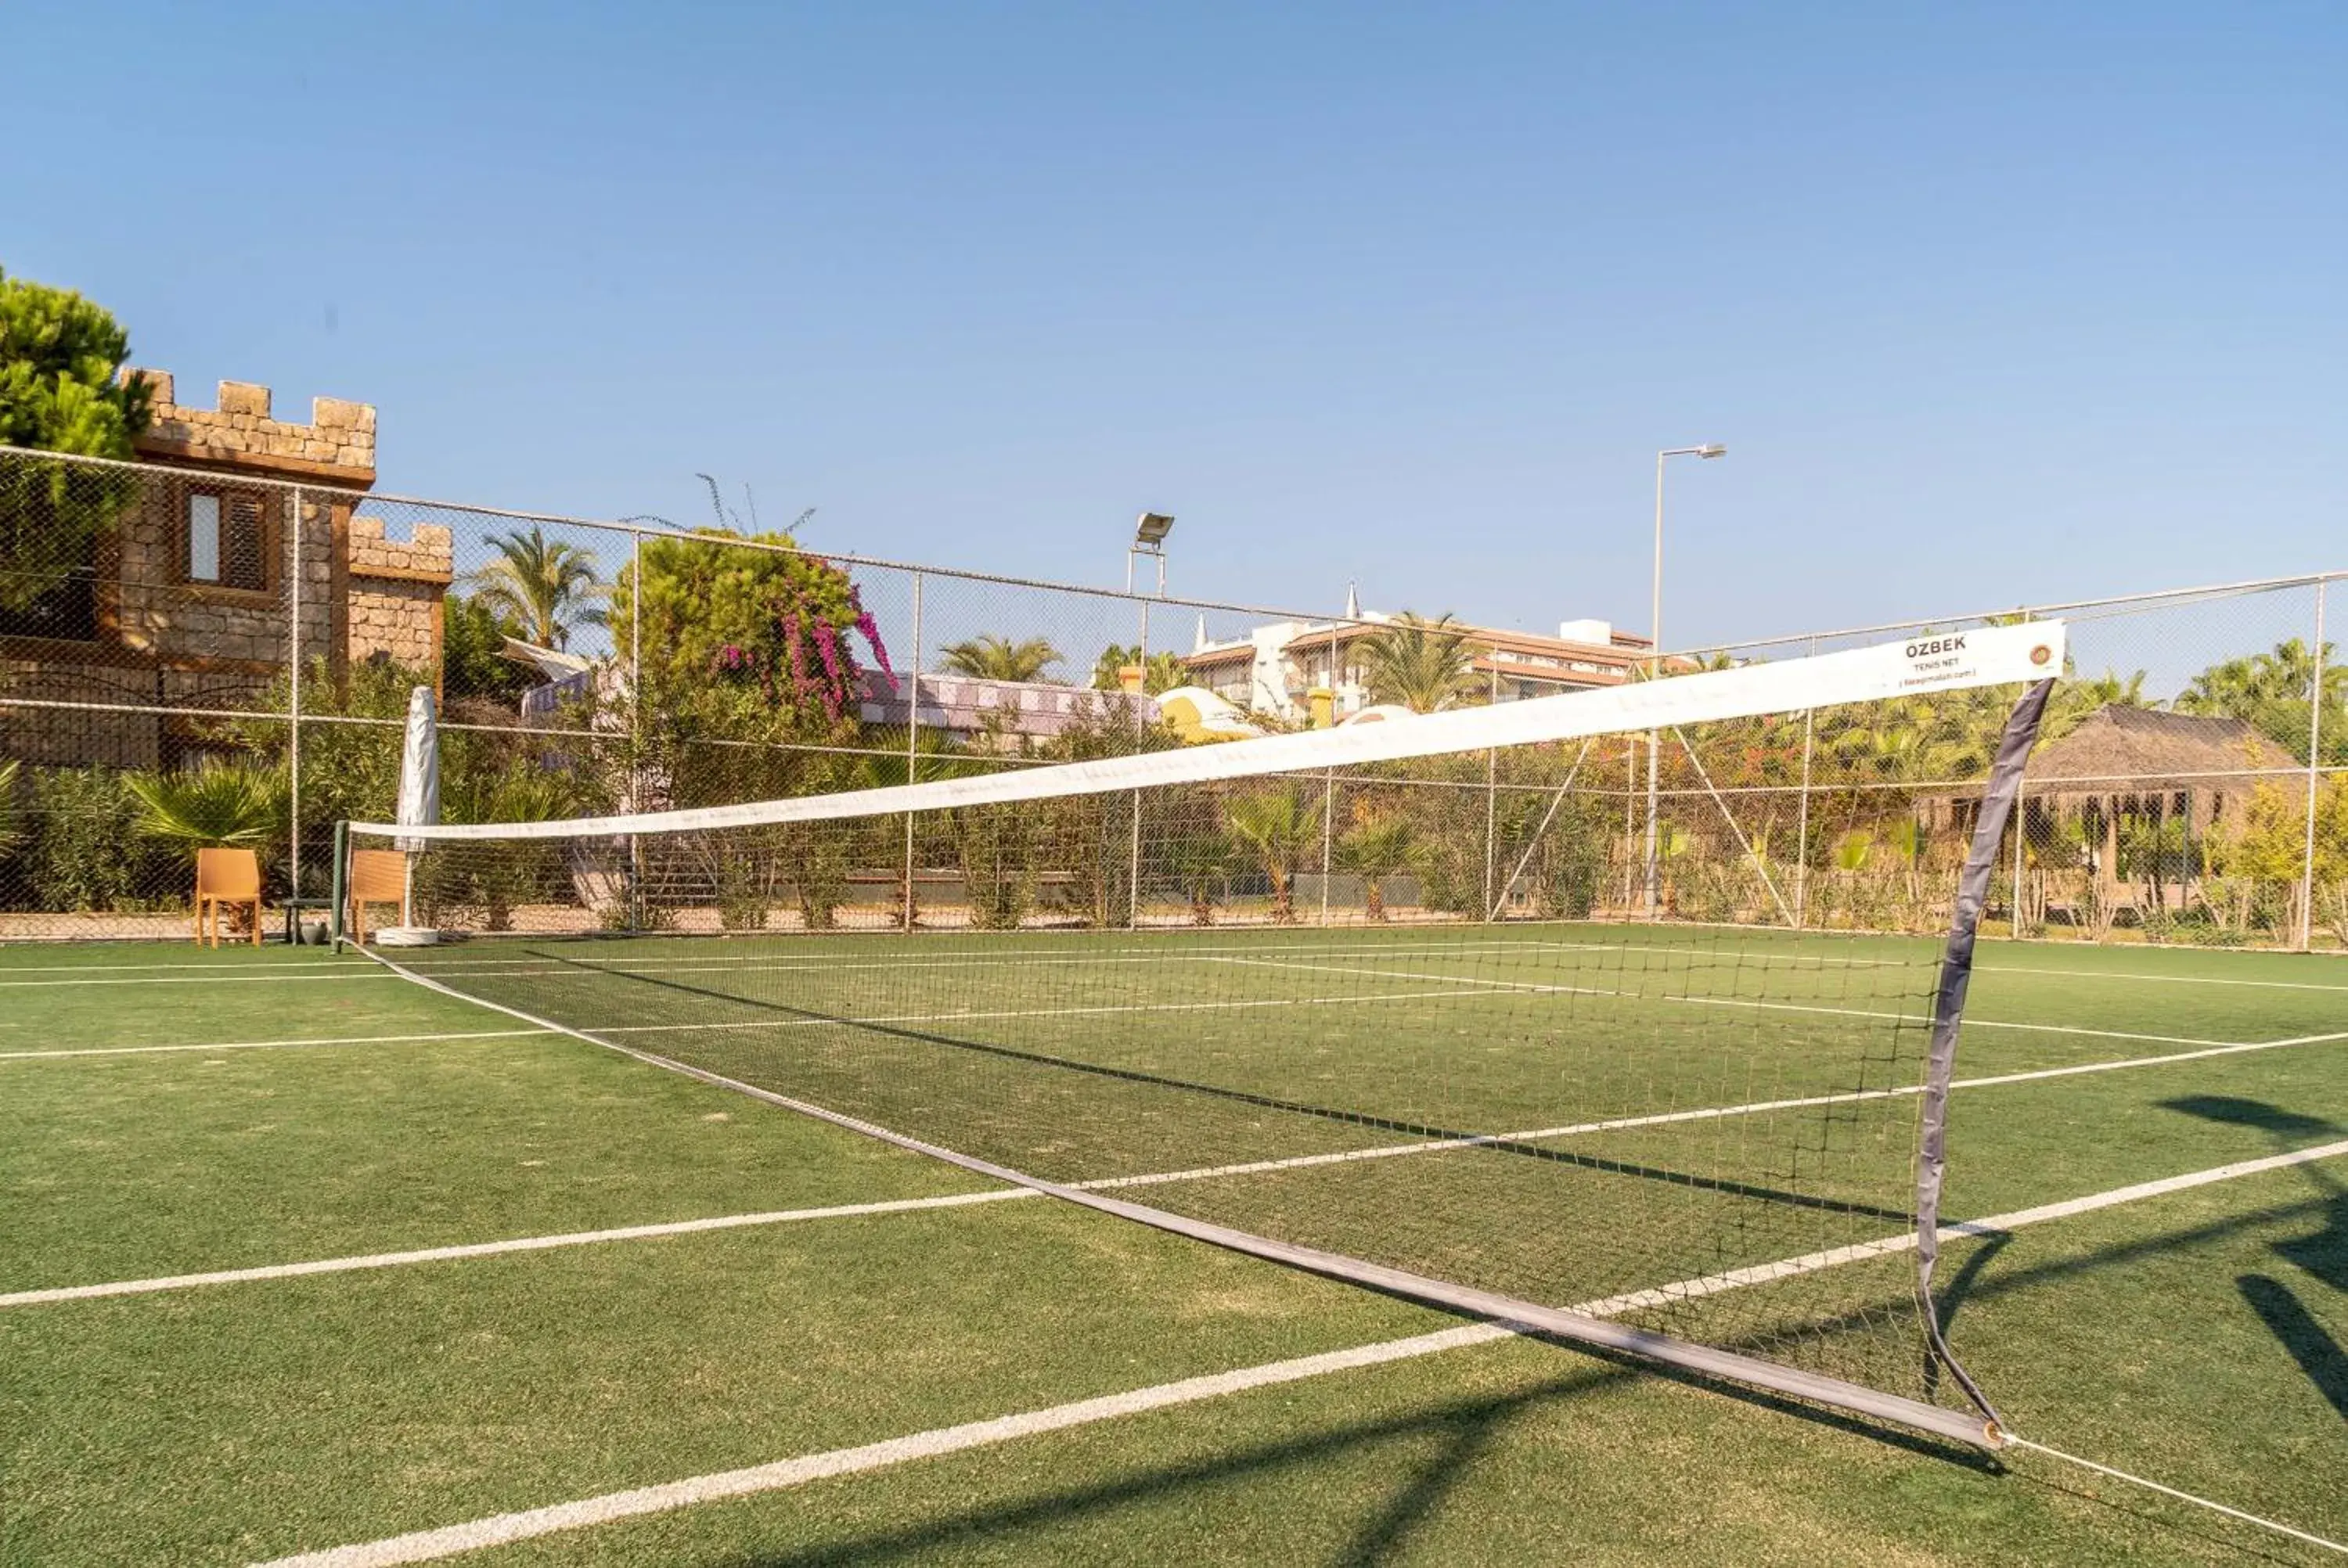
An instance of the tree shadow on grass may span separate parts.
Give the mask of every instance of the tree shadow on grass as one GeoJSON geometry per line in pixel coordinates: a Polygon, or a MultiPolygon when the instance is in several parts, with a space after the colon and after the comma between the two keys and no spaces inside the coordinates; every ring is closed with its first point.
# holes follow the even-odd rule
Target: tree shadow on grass
{"type": "MultiPolygon", "coordinates": [[[[1071,1525],[1128,1506],[1165,1501],[1193,1489],[1274,1478],[1284,1470],[1371,1450],[1381,1443],[1435,1440],[1432,1451],[1417,1452],[1324,1561],[1356,1568],[1401,1555],[1513,1419],[1559,1402],[1587,1398],[1632,1380],[1664,1380],[1854,1434],[1932,1460],[1996,1475],[2008,1473],[1996,1456],[1611,1352],[1575,1342],[1560,1347],[1599,1363],[1509,1395],[1458,1399],[1409,1414],[1349,1423],[1090,1484],[1059,1487],[814,1547],[757,1550],[721,1560],[729,1568],[836,1568],[916,1561],[954,1549],[995,1542],[1022,1532],[1071,1525]]],[[[1968,1302],[1986,1302],[2034,1285],[2305,1214],[2316,1206],[2303,1199],[2002,1274],[1989,1271],[2003,1238],[1985,1238],[1952,1282],[1968,1302]]],[[[2221,1548],[2233,1556],[2276,1562],[2292,1561],[2149,1505],[2142,1506],[2036,1474],[2027,1481],[2174,1536],[2221,1548]]],[[[1812,1325],[1819,1335],[1874,1328],[1900,1302],[1889,1299],[1871,1308],[1812,1325]]],[[[1292,1492],[1298,1509],[1323,1507],[1308,1483],[1292,1492]]],[[[1756,1341],[1728,1347],[1760,1353],[1769,1346],[1756,1341]]]]}
{"type": "MultiPolygon", "coordinates": [[[[2315,1388],[2344,1419],[2348,1419],[2348,1354],[2287,1284],[2264,1275],[2247,1273],[2235,1280],[2242,1297],[2315,1388]]],[[[2306,1178],[2323,1194],[2324,1226],[2312,1234],[2274,1245],[2273,1252],[2336,1290],[2348,1291],[2348,1189],[2312,1162],[2302,1167],[2306,1178]]],[[[2164,1107],[2204,1119],[2267,1130],[2280,1143],[2302,1141],[2340,1132],[2339,1124],[2326,1119],[2290,1112],[2266,1102],[2224,1096],[2188,1096],[2163,1102],[2164,1107]]]]}
{"type": "MultiPolygon", "coordinates": [[[[1025,1530],[1065,1526],[1128,1506],[1168,1500],[1190,1490],[1259,1478],[1387,1444],[1434,1439],[1432,1450],[1398,1468],[1392,1485],[1322,1561],[1349,1568],[1365,1568],[1399,1556],[1512,1420],[1529,1412],[1638,1379],[1658,1378],[1713,1392],[1987,1474],[2003,1472],[1990,1454],[1883,1427],[1760,1391],[1717,1384],[1694,1375],[1576,1343],[1560,1347],[1603,1362],[1510,1394],[1453,1400],[1409,1414],[1354,1422],[1097,1483],[1063,1488],[823,1546],[749,1553],[726,1560],[729,1568],[833,1568],[919,1560],[957,1546],[966,1547],[1025,1530]]],[[[1311,1487],[1299,1485],[1292,1495],[1297,1510],[1319,1508],[1311,1487]]]]}
{"type": "Polygon", "coordinates": [[[2342,1418],[2348,1420],[2348,1355],[2291,1289],[2281,1282],[2261,1275],[2245,1275],[2235,1281],[2244,1299],[2342,1418]]]}

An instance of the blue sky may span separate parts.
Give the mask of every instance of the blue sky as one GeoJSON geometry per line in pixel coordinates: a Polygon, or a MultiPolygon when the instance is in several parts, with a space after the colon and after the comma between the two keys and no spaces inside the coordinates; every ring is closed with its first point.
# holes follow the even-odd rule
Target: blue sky
{"type": "Polygon", "coordinates": [[[0,103],[0,267],[98,298],[195,402],[221,376],[269,383],[298,418],[314,393],[377,403],[386,488],[593,516],[706,517],[695,469],[753,486],[770,523],[816,505],[810,545],[1111,584],[1133,512],[1176,511],[1175,588],[1334,610],[1353,578],[1368,603],[1538,629],[1568,615],[1645,623],[1653,454],[1659,446],[1726,441],[1726,461],[1674,469],[1666,622],[1673,644],[2348,564],[2348,9],[2333,5],[1993,6],[624,5],[12,5],[8,6],[9,89],[0,103]]]}

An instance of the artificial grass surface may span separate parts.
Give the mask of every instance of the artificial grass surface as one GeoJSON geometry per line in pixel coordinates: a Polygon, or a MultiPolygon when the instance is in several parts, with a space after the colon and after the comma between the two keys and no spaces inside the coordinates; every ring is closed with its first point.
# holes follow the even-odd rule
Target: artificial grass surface
{"type": "MultiPolygon", "coordinates": [[[[412,1530],[1439,1327],[1437,1315],[1109,1221],[1030,1201],[0,1312],[0,1399],[8,1406],[0,1562],[228,1561],[412,1530]]],[[[1511,1343],[1361,1371],[483,1556],[482,1563],[1141,1560],[2193,1561],[2292,1549],[2179,1511],[2022,1458],[2007,1477],[1550,1346],[1511,1343]]],[[[558,1037],[452,1042],[0,1063],[0,1289],[969,1188],[959,1173],[558,1037]]],[[[2064,1221],[1948,1254],[1958,1345],[2024,1432],[2336,1535],[2348,1530],[2348,1259],[2339,1178],[2314,1165],[2064,1221]]],[[[2347,1135],[2348,1047],[2316,1046],[1960,1093],[1952,1212],[2006,1209],[2347,1135]]],[[[2277,956],[2061,950],[2028,976],[2034,948],[1987,948],[1976,998],[2043,1020],[2105,1018],[2127,1000],[2174,1033],[2262,1040],[2348,1026],[2334,966],[2277,956]]],[[[402,984],[0,988],[0,1047],[227,1040],[218,1009],[249,1008],[260,1038],[501,1028],[507,1021],[402,984]],[[369,1009],[361,1027],[287,1027],[327,993],[369,1009]]],[[[88,979],[326,965],[323,955],[116,948],[65,956],[88,979]]],[[[1960,1074],[2159,1051],[2139,1041],[1974,1030],[1960,1074]]],[[[57,978],[57,949],[0,950],[0,980],[57,978]]],[[[1329,933],[1211,933],[1211,941],[1329,946],[1329,933]]],[[[702,962],[728,944],[674,942],[628,950],[702,962]]],[[[1354,1030],[1357,1053],[1400,1049],[1388,1030],[1354,1030]]],[[[1094,1032],[1096,1049],[1132,1049],[1124,1022],[1094,1032]]],[[[872,956],[860,938],[819,951],[872,956]]]]}
{"type": "Polygon", "coordinates": [[[777,1115],[738,1095],[644,1067],[561,1035],[511,1039],[0,1062],[0,1292],[747,1213],[928,1195],[983,1186],[958,1171],[802,1118],[777,1115]]]}

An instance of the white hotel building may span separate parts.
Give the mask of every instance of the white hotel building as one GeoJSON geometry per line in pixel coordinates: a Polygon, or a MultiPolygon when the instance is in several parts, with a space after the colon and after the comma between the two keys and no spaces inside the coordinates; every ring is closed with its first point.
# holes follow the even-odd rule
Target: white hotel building
{"type": "MultiPolygon", "coordinates": [[[[1256,627],[1243,639],[1210,643],[1201,620],[1199,640],[1184,659],[1192,682],[1241,708],[1301,723],[1313,720],[1313,694],[1318,690],[1331,692],[1332,716],[1339,721],[1371,705],[1358,651],[1363,641],[1378,636],[1399,617],[1377,611],[1356,611],[1349,605],[1348,618],[1327,622],[1282,621],[1256,627]]],[[[1603,620],[1562,621],[1556,636],[1461,625],[1475,651],[1472,667],[1498,702],[1622,684],[1652,651],[1651,639],[1614,629],[1603,620]]]]}

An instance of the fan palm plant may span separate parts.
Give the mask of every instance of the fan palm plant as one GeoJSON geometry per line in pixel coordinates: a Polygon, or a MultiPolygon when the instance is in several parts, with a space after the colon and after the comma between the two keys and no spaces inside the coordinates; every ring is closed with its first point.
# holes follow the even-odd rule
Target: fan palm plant
{"type": "Polygon", "coordinates": [[[467,580],[473,590],[473,602],[518,620],[527,640],[546,648],[564,649],[572,633],[581,628],[606,624],[609,613],[602,603],[611,587],[600,579],[594,552],[566,541],[547,538],[541,525],[489,539],[497,555],[467,580]]]}
{"type": "Polygon", "coordinates": [[[0,761],[0,854],[5,854],[15,843],[17,836],[15,785],[19,771],[19,764],[15,759],[0,761]]]}
{"type": "Polygon", "coordinates": [[[1222,832],[1209,830],[1185,833],[1171,839],[1165,853],[1169,867],[1189,898],[1193,924],[1203,927],[1213,925],[1214,898],[1230,874],[1235,852],[1234,841],[1222,832]]]}
{"type": "Polygon", "coordinates": [[[131,774],[124,782],[139,807],[139,833],[184,851],[191,861],[199,849],[221,847],[266,848],[285,825],[285,778],[279,770],[240,761],[211,761],[182,773],[131,774]]]}
{"type": "MultiPolygon", "coordinates": [[[[211,761],[185,773],[130,774],[122,780],[139,811],[137,832],[194,862],[201,849],[249,847],[264,865],[287,820],[285,774],[276,768],[242,761],[211,761]]],[[[248,916],[240,910],[234,917],[238,931],[249,931],[248,916]]]]}
{"type": "Polygon", "coordinates": [[[1048,669],[1061,661],[1062,654],[1045,637],[1033,637],[1014,643],[1005,637],[984,633],[942,648],[942,664],[947,671],[977,678],[1018,682],[1030,682],[1041,680],[1048,669]]]}
{"type": "Polygon", "coordinates": [[[1341,869],[1364,878],[1366,918],[1383,924],[1388,919],[1384,897],[1384,881],[1406,870],[1413,862],[1416,846],[1413,824],[1407,816],[1394,813],[1372,816],[1358,822],[1337,840],[1334,857],[1341,869]]]}
{"type": "Polygon", "coordinates": [[[1224,818],[1232,836],[1263,866],[1272,887],[1272,919],[1279,924],[1294,924],[1293,876],[1306,852],[1318,841],[1323,826],[1320,804],[1308,792],[1293,784],[1242,795],[1227,804],[1224,818]]]}
{"type": "Polygon", "coordinates": [[[1478,650],[1468,630],[1447,612],[1432,621],[1406,611],[1396,620],[1361,644],[1358,656],[1372,702],[1400,704],[1416,712],[1430,712],[1465,703],[1481,693],[1472,664],[1478,650]]]}

